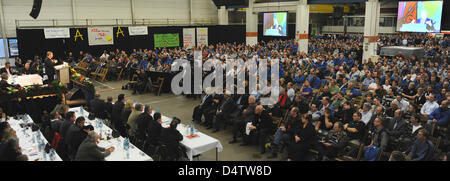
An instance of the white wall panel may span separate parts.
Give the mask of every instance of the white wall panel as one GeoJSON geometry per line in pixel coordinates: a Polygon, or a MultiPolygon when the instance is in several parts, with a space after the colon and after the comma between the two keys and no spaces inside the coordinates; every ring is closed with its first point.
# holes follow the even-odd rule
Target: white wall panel
{"type": "Polygon", "coordinates": [[[188,5],[189,0],[135,0],[135,19],[182,19],[187,20],[189,14],[188,5]]]}
{"type": "Polygon", "coordinates": [[[217,8],[213,2],[212,0],[192,0],[192,10],[193,8],[192,15],[192,19],[194,22],[199,21],[201,21],[207,19],[212,19],[216,20],[218,16],[218,12],[217,8]]]}
{"type": "MultiPolygon", "coordinates": [[[[16,37],[16,27],[15,20],[35,20],[28,15],[31,11],[33,3],[33,0],[3,0],[4,11],[6,27],[6,33],[8,37],[16,37]]],[[[66,20],[68,21],[55,21],[56,25],[72,24],[72,18],[71,11],[72,13],[71,4],[71,0],[43,0],[43,1],[40,13],[36,20],[49,20],[53,19],[66,20]]],[[[54,22],[48,21],[45,22],[41,21],[22,21],[20,25],[47,26],[52,26],[54,22]]]]}

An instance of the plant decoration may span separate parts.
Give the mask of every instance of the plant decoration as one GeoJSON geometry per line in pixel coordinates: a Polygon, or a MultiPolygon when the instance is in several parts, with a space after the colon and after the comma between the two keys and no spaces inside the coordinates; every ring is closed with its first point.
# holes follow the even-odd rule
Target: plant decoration
{"type": "Polygon", "coordinates": [[[73,82],[74,81],[75,81],[80,83],[88,87],[92,88],[94,87],[93,83],[89,80],[89,78],[77,72],[76,71],[73,67],[70,67],[71,78],[73,82]]]}

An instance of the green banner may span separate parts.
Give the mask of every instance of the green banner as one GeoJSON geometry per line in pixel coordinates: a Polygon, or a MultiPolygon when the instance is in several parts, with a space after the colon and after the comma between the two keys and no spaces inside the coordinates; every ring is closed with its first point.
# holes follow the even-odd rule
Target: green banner
{"type": "Polygon", "coordinates": [[[172,34],[154,34],[154,46],[155,48],[160,47],[176,47],[180,46],[179,35],[178,33],[174,33],[172,34]]]}

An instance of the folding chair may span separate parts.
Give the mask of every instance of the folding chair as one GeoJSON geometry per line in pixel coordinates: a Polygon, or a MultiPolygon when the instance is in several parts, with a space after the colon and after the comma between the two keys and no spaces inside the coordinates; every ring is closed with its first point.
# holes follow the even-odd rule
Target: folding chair
{"type": "Polygon", "coordinates": [[[158,89],[158,92],[157,90],[156,95],[160,95],[161,90],[164,82],[164,78],[160,77],[156,80],[158,81],[154,83],[152,83],[152,88],[154,88],[158,89]]]}

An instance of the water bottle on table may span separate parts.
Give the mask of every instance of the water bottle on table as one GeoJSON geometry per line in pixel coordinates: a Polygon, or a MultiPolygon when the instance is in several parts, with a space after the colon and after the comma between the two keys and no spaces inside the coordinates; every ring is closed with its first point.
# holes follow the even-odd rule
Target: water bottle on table
{"type": "Polygon", "coordinates": [[[190,132],[191,136],[194,136],[195,132],[194,131],[194,125],[191,125],[190,128],[190,132]]]}

